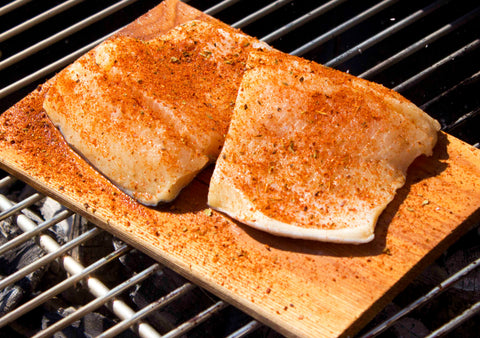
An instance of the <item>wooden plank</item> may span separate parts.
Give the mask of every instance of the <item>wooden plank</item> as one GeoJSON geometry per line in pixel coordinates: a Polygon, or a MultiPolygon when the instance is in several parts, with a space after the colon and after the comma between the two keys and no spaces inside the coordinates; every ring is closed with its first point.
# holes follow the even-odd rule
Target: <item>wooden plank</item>
{"type": "MultiPolygon", "coordinates": [[[[154,208],[142,206],[120,191],[68,147],[60,133],[52,125],[42,110],[42,102],[48,83],[33,92],[0,117],[0,166],[44,193],[55,198],[98,225],[287,336],[345,336],[354,334],[393,298],[419,272],[480,218],[480,151],[442,132],[432,157],[419,157],[410,168],[406,184],[379,219],[374,242],[356,246],[279,238],[250,228],[208,209],[206,200],[211,167],[207,169],[170,204],[154,208]]],[[[203,14],[177,1],[166,1],[127,28],[123,33],[151,37],[191,18],[207,18],[203,14]]]]}

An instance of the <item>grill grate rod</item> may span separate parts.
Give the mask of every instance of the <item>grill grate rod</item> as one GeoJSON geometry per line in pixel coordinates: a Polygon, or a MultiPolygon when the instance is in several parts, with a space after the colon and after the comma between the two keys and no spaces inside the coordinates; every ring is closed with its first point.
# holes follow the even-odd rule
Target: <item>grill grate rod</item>
{"type": "Polygon", "coordinates": [[[124,320],[109,329],[96,337],[101,338],[114,337],[128,328],[143,318],[167,305],[176,299],[180,297],[196,287],[194,284],[189,283],[185,283],[185,284],[166,295],[162,297],[156,301],[146,306],[129,319],[124,320]]]}
{"type": "Polygon", "coordinates": [[[442,98],[453,92],[457,90],[461,87],[463,87],[476,82],[476,81],[480,80],[480,71],[473,75],[457,84],[454,86],[443,92],[439,95],[433,98],[419,107],[423,110],[426,110],[430,105],[436,102],[442,98]]]}
{"type": "MultiPolygon", "coordinates": [[[[140,282],[144,280],[160,269],[160,264],[154,264],[112,289],[99,296],[94,300],[47,328],[39,332],[33,336],[34,338],[47,337],[67,326],[94,310],[112,300],[116,296],[140,282]]],[[[147,337],[161,337],[150,325],[142,324],[138,329],[140,336],[147,337]]],[[[130,317],[135,313],[129,308],[125,307],[123,310],[126,312],[123,317],[130,317]]],[[[111,305],[112,309],[116,307],[119,301],[114,301],[111,305]]]]}
{"type": "Polygon", "coordinates": [[[459,126],[467,121],[467,120],[476,116],[479,115],[480,111],[480,108],[478,108],[474,110],[469,112],[469,113],[463,115],[455,121],[452,123],[448,125],[443,128],[442,129],[447,132],[459,126]]]}
{"type": "Polygon", "coordinates": [[[29,75],[5,87],[0,90],[0,99],[40,79],[65,66],[69,64],[79,57],[84,54],[97,45],[112,35],[122,29],[120,28],[85,46],[48,65],[29,75]]]}
{"type": "Polygon", "coordinates": [[[8,175],[6,176],[0,180],[0,189],[2,189],[8,186],[9,185],[13,184],[17,179],[15,177],[8,175]]]}
{"type": "Polygon", "coordinates": [[[58,14],[59,14],[75,5],[84,1],[85,0],[69,0],[40,14],[36,16],[31,19],[27,20],[16,26],[0,34],[0,43],[40,23],[58,14]]]}
{"type": "Polygon", "coordinates": [[[265,16],[291,2],[293,1],[291,0],[278,0],[274,2],[249,15],[238,21],[232,24],[231,26],[235,28],[241,28],[265,16]]]}
{"type": "Polygon", "coordinates": [[[251,320],[248,324],[229,335],[227,338],[239,338],[251,333],[263,326],[264,325],[255,320],[251,320]]]}
{"type": "Polygon", "coordinates": [[[479,47],[480,45],[480,39],[477,39],[451,54],[447,56],[431,66],[420,72],[393,88],[393,90],[400,92],[408,89],[419,82],[424,79],[428,76],[433,72],[447,63],[458,57],[460,57],[469,52],[479,47]]]}
{"type": "Polygon", "coordinates": [[[349,60],[355,56],[360,54],[364,51],[403,29],[409,26],[420,19],[431,13],[442,6],[451,1],[452,0],[440,0],[424,8],[417,11],[377,34],[357,45],[331,60],[325,63],[325,66],[331,67],[335,67],[344,62],[349,60]]]}
{"type": "Polygon", "coordinates": [[[229,7],[240,1],[241,0],[225,0],[215,5],[204,11],[204,13],[212,16],[229,7]]]}
{"type": "Polygon", "coordinates": [[[103,10],[98,12],[91,16],[37,43],[25,49],[18,53],[11,56],[0,62],[0,71],[22,60],[67,37],[79,31],[127,6],[139,0],[123,0],[103,10]]]}
{"type": "Polygon", "coordinates": [[[466,310],[460,315],[456,317],[436,330],[429,334],[426,338],[440,337],[457,327],[464,322],[480,312],[480,302],[476,302],[473,306],[466,310]]]}
{"type": "Polygon", "coordinates": [[[269,34],[260,39],[261,40],[267,43],[269,43],[298,28],[314,19],[323,14],[345,2],[347,0],[332,0],[315,9],[300,17],[294,20],[280,28],[269,34]]]}
{"type": "Polygon", "coordinates": [[[361,338],[365,338],[372,337],[378,335],[383,332],[390,327],[397,321],[412,311],[423,305],[432,299],[445,291],[452,286],[458,281],[476,269],[480,266],[480,257],[478,259],[469,264],[445,280],[425,295],[419,298],[403,309],[385,321],[380,324],[370,331],[361,336],[361,338]]]}
{"type": "Polygon", "coordinates": [[[209,318],[216,313],[230,305],[222,301],[219,301],[213,305],[205,310],[201,312],[194,317],[162,336],[164,338],[170,338],[177,337],[187,332],[193,328],[197,325],[203,322],[209,318]]]}
{"type": "Polygon", "coordinates": [[[369,78],[376,74],[397,63],[414,53],[424,48],[429,44],[430,44],[449,33],[457,29],[477,16],[480,12],[480,7],[477,8],[456,20],[444,26],[427,36],[406,48],[405,48],[396,54],[359,75],[358,76],[362,78],[369,78]]]}
{"type": "Polygon", "coordinates": [[[98,260],[94,263],[85,268],[82,272],[71,276],[25,303],[0,318],[0,328],[10,323],[55,296],[73,286],[80,281],[115,259],[119,258],[131,249],[131,248],[125,245],[108,255],[98,260]]]}
{"type": "Polygon", "coordinates": [[[33,229],[22,234],[9,241],[0,247],[0,255],[17,246],[27,241],[45,230],[53,225],[58,223],[64,220],[73,215],[73,212],[67,210],[63,210],[52,218],[48,220],[43,222],[33,229]]]}
{"type": "MultiPolygon", "coordinates": [[[[6,277],[0,281],[0,289],[3,289],[9,285],[21,279],[26,276],[30,273],[44,266],[58,258],[66,252],[70,250],[80,244],[83,243],[99,234],[102,231],[98,228],[93,228],[92,230],[88,231],[77,237],[71,241],[62,246],[56,251],[50,253],[42,257],[30,264],[20,269],[14,273],[6,277]]],[[[54,242],[52,238],[46,235],[42,235],[40,238],[45,240],[48,239],[54,242]]],[[[45,246],[41,244],[42,248],[45,246]]],[[[59,245],[55,243],[57,246],[59,245]]]]}
{"type": "Polygon", "coordinates": [[[44,198],[44,196],[38,193],[34,193],[34,194],[24,199],[20,202],[14,205],[5,199],[3,202],[0,199],[0,208],[4,210],[0,213],[0,221],[10,216],[23,209],[28,207],[44,198]]]}
{"type": "Polygon", "coordinates": [[[341,24],[337,26],[333,29],[314,39],[300,47],[290,52],[290,54],[295,55],[302,55],[312,50],[318,46],[328,41],[344,32],[374,15],[378,13],[399,1],[400,0],[385,0],[369,8],[363,12],[341,24]]]}
{"type": "Polygon", "coordinates": [[[0,8],[0,15],[4,15],[26,4],[30,2],[32,0],[16,0],[0,8]]]}

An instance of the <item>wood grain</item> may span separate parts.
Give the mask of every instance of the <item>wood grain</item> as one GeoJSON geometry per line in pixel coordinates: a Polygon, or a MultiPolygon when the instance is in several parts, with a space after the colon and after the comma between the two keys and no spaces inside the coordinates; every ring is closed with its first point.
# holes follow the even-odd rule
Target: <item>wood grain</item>
{"type": "MultiPolygon", "coordinates": [[[[142,206],[123,193],[97,172],[68,147],[60,133],[51,124],[42,109],[43,97],[49,85],[48,81],[0,116],[0,166],[44,193],[55,198],[83,216],[164,264],[282,333],[289,336],[345,336],[354,334],[380,310],[417,274],[480,218],[480,151],[442,132],[432,157],[419,157],[409,169],[407,182],[380,218],[373,242],[356,246],[279,238],[247,227],[209,209],[206,204],[208,181],[213,168],[208,168],[182,192],[173,203],[155,208],[142,206]]],[[[166,1],[125,29],[122,33],[144,38],[153,37],[180,23],[193,18],[213,20],[179,1],[166,1]]]]}

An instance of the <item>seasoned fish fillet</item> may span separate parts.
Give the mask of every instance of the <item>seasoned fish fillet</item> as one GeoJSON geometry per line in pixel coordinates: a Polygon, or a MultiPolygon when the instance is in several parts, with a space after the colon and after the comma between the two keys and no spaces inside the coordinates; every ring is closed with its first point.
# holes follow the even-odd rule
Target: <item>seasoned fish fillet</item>
{"type": "Polygon", "coordinates": [[[154,205],[161,201],[171,201],[208,162],[215,160],[221,150],[233,110],[234,103],[249,50],[268,46],[235,30],[211,23],[192,21],[173,29],[161,37],[153,40],[143,41],[128,37],[116,37],[106,41],[58,74],[44,101],[44,108],[50,119],[60,130],[68,143],[95,167],[120,188],[144,204],[154,205]]]}
{"type": "Polygon", "coordinates": [[[430,155],[436,142],[439,123],[400,95],[381,86],[303,59],[276,52],[252,51],[238,95],[230,128],[211,181],[208,199],[209,205],[248,225],[282,236],[334,242],[363,243],[373,240],[376,221],[383,210],[394,197],[396,190],[404,184],[407,168],[419,154],[430,155]]]}
{"type": "Polygon", "coordinates": [[[167,120],[163,119],[150,107],[139,105],[136,97],[130,93],[130,88],[121,82],[113,86],[105,80],[104,76],[99,72],[92,71],[90,66],[81,60],[72,65],[57,78],[56,85],[50,89],[43,106],[54,123],[59,126],[67,142],[94,166],[133,197],[145,203],[160,199],[167,200],[176,195],[182,187],[190,181],[196,173],[208,163],[208,157],[182,141],[177,132],[172,128],[167,120]]]}

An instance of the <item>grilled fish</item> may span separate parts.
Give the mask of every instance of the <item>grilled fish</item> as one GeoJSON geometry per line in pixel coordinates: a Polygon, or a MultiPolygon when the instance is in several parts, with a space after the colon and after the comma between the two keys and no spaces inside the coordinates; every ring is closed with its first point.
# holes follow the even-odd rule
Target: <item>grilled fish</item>
{"type": "Polygon", "coordinates": [[[182,188],[208,163],[217,158],[223,144],[233,110],[235,100],[249,50],[270,47],[238,31],[219,24],[196,21],[191,21],[177,27],[158,38],[144,41],[125,36],[117,36],[106,41],[58,74],[44,101],[44,108],[51,121],[58,127],[68,143],[96,168],[120,188],[144,204],[153,205],[174,199],[182,188]]]}
{"type": "Polygon", "coordinates": [[[407,168],[415,158],[422,154],[430,155],[437,139],[439,123],[400,95],[382,86],[303,59],[277,52],[252,51],[239,91],[230,128],[211,180],[208,198],[209,205],[248,225],[280,236],[344,243],[364,243],[373,240],[375,225],[379,216],[405,181],[407,168]]]}

